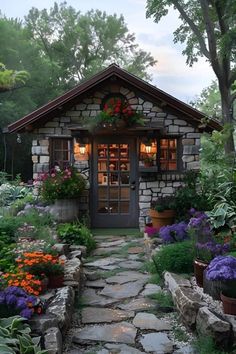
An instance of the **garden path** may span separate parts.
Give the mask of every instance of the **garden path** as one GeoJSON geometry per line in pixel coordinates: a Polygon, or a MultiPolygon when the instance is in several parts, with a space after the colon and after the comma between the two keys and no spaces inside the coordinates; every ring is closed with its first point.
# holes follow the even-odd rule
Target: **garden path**
{"type": "Polygon", "coordinates": [[[145,249],[143,239],[129,236],[96,236],[97,247],[92,256],[85,260],[84,269],[86,280],[74,317],[73,325],[67,336],[64,353],[73,354],[132,354],[153,353],[162,354],[166,353],[185,354],[193,353],[191,346],[187,343],[189,339],[188,334],[184,333],[185,329],[177,321],[173,308],[161,306],[156,300],[150,299],[150,295],[162,290],[160,286],[150,282],[150,275],[144,270],[145,256],[145,249]],[[180,342],[180,336],[185,336],[185,342],[180,342]]]}

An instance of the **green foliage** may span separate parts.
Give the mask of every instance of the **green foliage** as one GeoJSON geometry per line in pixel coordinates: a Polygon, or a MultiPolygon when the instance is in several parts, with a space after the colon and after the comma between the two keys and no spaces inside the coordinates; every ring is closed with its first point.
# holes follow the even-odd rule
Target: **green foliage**
{"type": "Polygon", "coordinates": [[[159,212],[164,212],[162,211],[168,210],[175,209],[175,198],[172,196],[166,196],[164,197],[160,197],[156,200],[152,201],[151,206],[151,208],[159,212]]]}
{"type": "Polygon", "coordinates": [[[184,177],[184,187],[181,187],[176,191],[175,196],[176,212],[176,216],[177,220],[188,220],[190,215],[189,214],[189,210],[192,208],[199,211],[207,210],[210,207],[208,201],[206,194],[199,182],[199,173],[195,171],[187,171],[184,177]]]}
{"type": "Polygon", "coordinates": [[[192,241],[185,241],[181,242],[163,246],[153,257],[153,261],[155,265],[157,273],[161,274],[165,271],[168,271],[178,273],[191,273],[193,270],[194,251],[192,245],[192,241]]]}
{"type": "Polygon", "coordinates": [[[15,240],[16,231],[17,229],[21,224],[20,219],[14,217],[10,217],[4,217],[0,218],[0,231],[1,239],[3,235],[8,238],[9,242],[9,243],[15,240]]]}
{"type": "Polygon", "coordinates": [[[40,337],[33,338],[30,336],[31,330],[28,324],[25,323],[25,319],[19,316],[15,316],[7,318],[0,318],[0,352],[4,354],[48,354],[48,350],[41,350],[40,345],[40,337]]]}
{"type": "Polygon", "coordinates": [[[233,227],[236,223],[236,171],[234,157],[227,156],[226,160],[224,153],[224,147],[229,135],[229,128],[226,126],[222,132],[213,132],[212,136],[205,135],[202,139],[201,162],[201,182],[207,196],[210,205],[212,205],[212,208],[208,208],[209,212],[208,214],[214,227],[217,228],[224,226],[233,227]]]}
{"type": "Polygon", "coordinates": [[[6,69],[5,65],[1,63],[0,64],[0,92],[4,92],[10,90],[18,84],[23,84],[26,82],[29,77],[29,73],[28,73],[25,71],[20,71],[10,70],[6,69]]]}
{"type": "Polygon", "coordinates": [[[63,171],[56,171],[52,173],[47,175],[44,177],[40,191],[43,199],[44,200],[51,203],[58,199],[63,199],[78,198],[84,190],[86,185],[86,182],[83,176],[74,168],[68,168],[63,171]]]}
{"type": "Polygon", "coordinates": [[[15,260],[16,256],[14,252],[14,250],[16,246],[16,244],[8,244],[7,239],[6,238],[6,242],[1,236],[2,236],[0,233],[0,271],[5,272],[12,272],[16,269],[16,265],[15,260]]]}
{"type": "Polygon", "coordinates": [[[225,354],[227,353],[218,349],[215,342],[213,338],[209,336],[201,336],[195,341],[193,343],[194,348],[196,349],[197,353],[204,354],[225,354]]]}
{"type": "Polygon", "coordinates": [[[151,297],[149,298],[156,300],[161,307],[172,307],[174,306],[172,298],[172,296],[169,292],[159,291],[158,293],[152,294],[147,297],[151,297]]]}
{"type": "Polygon", "coordinates": [[[64,242],[70,244],[78,245],[82,245],[86,246],[88,251],[94,250],[96,243],[89,229],[84,225],[78,222],[76,223],[67,223],[58,225],[57,231],[58,233],[59,238],[64,242]]]}
{"type": "Polygon", "coordinates": [[[30,195],[31,190],[27,187],[18,185],[15,185],[8,183],[4,184],[3,183],[0,187],[0,206],[9,206],[14,202],[20,199],[26,198],[29,193],[30,195]]]}

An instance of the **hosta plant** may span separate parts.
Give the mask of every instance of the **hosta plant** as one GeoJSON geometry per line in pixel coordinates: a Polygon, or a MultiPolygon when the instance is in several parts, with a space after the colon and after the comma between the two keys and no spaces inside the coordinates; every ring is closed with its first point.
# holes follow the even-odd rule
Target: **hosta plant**
{"type": "Polygon", "coordinates": [[[31,330],[29,326],[25,321],[25,319],[19,316],[15,316],[7,318],[0,318],[0,353],[5,354],[48,354],[48,350],[42,350],[40,346],[40,337],[36,337],[32,338],[30,334],[31,334],[31,330]]]}

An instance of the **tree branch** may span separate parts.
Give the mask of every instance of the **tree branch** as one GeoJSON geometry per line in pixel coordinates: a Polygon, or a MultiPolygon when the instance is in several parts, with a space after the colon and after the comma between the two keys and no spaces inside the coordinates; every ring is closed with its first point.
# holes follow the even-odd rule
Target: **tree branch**
{"type": "Polygon", "coordinates": [[[211,59],[210,54],[207,48],[203,37],[201,33],[198,28],[193,21],[188,15],[184,9],[180,4],[178,0],[173,0],[172,2],[173,4],[177,9],[183,18],[188,24],[197,38],[202,52],[210,61],[211,59]]]}
{"type": "Polygon", "coordinates": [[[202,9],[202,13],[206,28],[208,43],[212,66],[214,70],[217,75],[218,76],[221,71],[221,69],[218,58],[217,53],[217,48],[215,34],[211,18],[209,12],[209,5],[207,0],[200,0],[200,4],[202,9]]]}

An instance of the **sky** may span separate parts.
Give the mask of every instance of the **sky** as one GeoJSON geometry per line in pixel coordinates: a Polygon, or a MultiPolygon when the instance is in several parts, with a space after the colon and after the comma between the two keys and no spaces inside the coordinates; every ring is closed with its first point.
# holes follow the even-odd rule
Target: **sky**
{"type": "MultiPolygon", "coordinates": [[[[146,0],[71,0],[67,0],[67,4],[72,6],[83,13],[92,9],[97,9],[105,11],[109,14],[123,14],[127,25],[130,31],[134,33],[136,37],[136,43],[144,50],[150,52],[157,62],[157,64],[149,70],[152,75],[152,84],[164,91],[187,103],[195,98],[201,93],[202,89],[210,85],[211,81],[215,79],[215,75],[206,60],[202,58],[190,68],[185,64],[186,58],[182,54],[183,46],[173,43],[173,32],[179,25],[178,13],[173,10],[157,24],[151,19],[146,19],[145,12],[146,0]]],[[[23,19],[32,7],[40,9],[46,8],[48,9],[53,6],[54,0],[0,0],[0,10],[6,17],[23,19]]]]}

